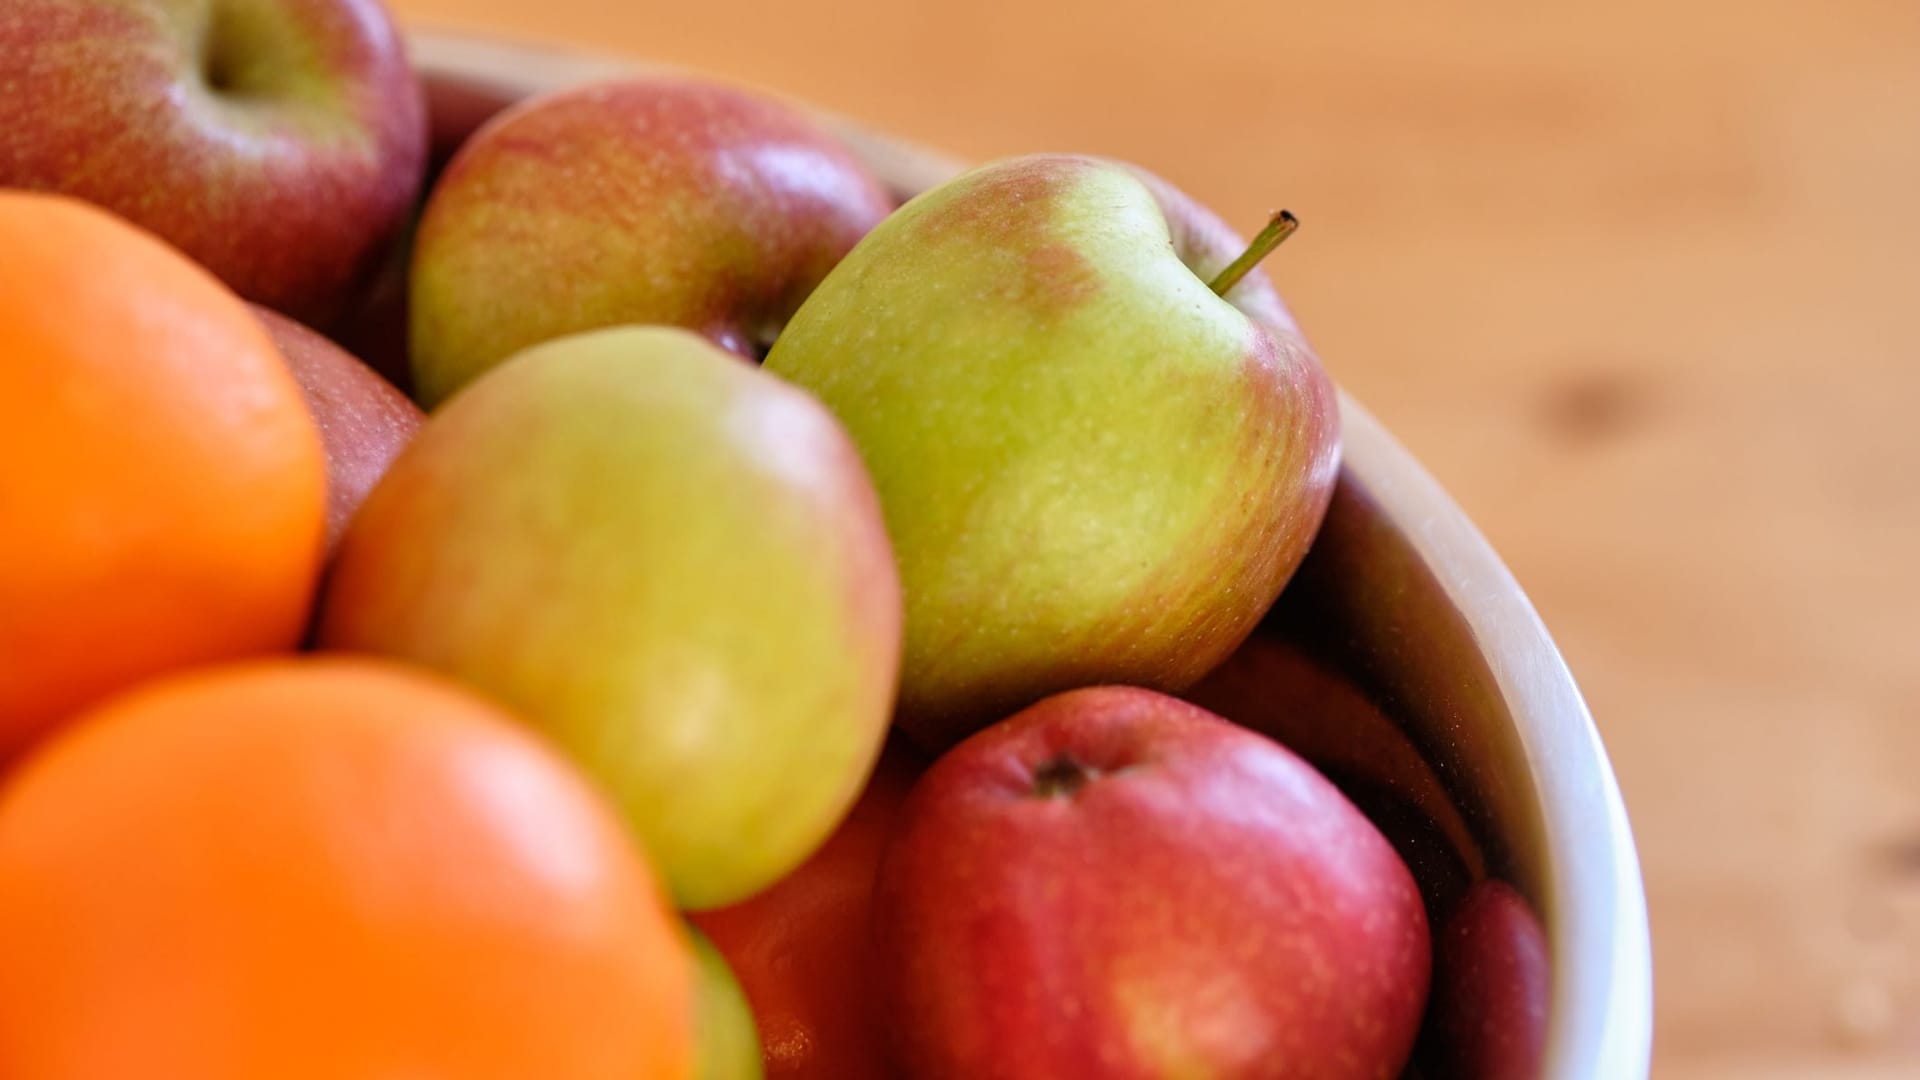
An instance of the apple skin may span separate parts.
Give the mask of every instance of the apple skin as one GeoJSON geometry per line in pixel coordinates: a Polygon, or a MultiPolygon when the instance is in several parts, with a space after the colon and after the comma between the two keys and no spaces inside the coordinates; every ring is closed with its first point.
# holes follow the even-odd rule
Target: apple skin
{"type": "MultiPolygon", "coordinates": [[[[1175,256],[1203,281],[1210,281],[1246,248],[1246,240],[1219,216],[1166,179],[1142,167],[1115,160],[1111,163],[1128,171],[1149,190],[1165,218],[1175,256]]],[[[1226,293],[1225,299],[1250,318],[1299,338],[1298,325],[1264,270],[1256,268],[1226,293]]]]}
{"type": "Polygon", "coordinates": [[[355,511],[419,429],[424,417],[418,407],[366,365],[317,332],[271,310],[252,305],[298,382],[322,436],[328,468],[326,551],[330,558],[355,511]]]}
{"type": "Polygon", "coordinates": [[[454,157],[432,192],[414,240],[410,346],[416,391],[428,406],[522,347],[572,332],[625,323],[673,325],[693,330],[742,355],[756,358],[818,282],[893,206],[890,196],[842,146],[791,107],[729,87],[686,79],[637,78],[570,89],[525,101],[485,123],[454,157]]]}
{"type": "Polygon", "coordinates": [[[857,796],[885,740],[896,681],[901,613],[897,578],[876,499],[854,450],[830,415],[808,396],[685,330],[625,327],[570,336],[530,349],[471,385],[434,412],[351,521],[322,595],[318,637],[322,645],[398,657],[440,671],[499,699],[566,749],[618,806],[685,910],[736,902],[785,876],[826,840],[857,796]]]}
{"type": "Polygon", "coordinates": [[[696,1031],[695,1080],[762,1080],[762,1056],[755,1018],[741,986],[719,949],[695,928],[688,932],[696,965],[695,1024],[696,1031]]]}
{"type": "Polygon", "coordinates": [[[1135,170],[1095,158],[1043,154],[985,165],[912,200],[870,233],[805,302],[771,349],[765,367],[816,394],[845,424],[873,474],[900,563],[908,609],[899,724],[936,750],[1052,692],[1107,682],[1181,691],[1223,660],[1260,620],[1306,552],[1331,495],[1338,459],[1337,403],[1331,384],[1262,276],[1241,281],[1233,298],[1271,323],[1217,297],[1188,264],[1225,264],[1226,230],[1185,200],[1165,207],[1135,170]]]}
{"type": "Polygon", "coordinates": [[[1431,967],[1427,923],[1416,884],[1385,838],[1328,782],[1280,745],[1176,699],[1136,688],[1100,687],[1058,694],[971,738],[934,763],[910,794],[883,862],[874,905],[881,984],[894,1008],[897,1049],[909,1075],[926,1080],[1070,1077],[1393,1078],[1405,1062],[1421,1019],[1431,967]]]}
{"type": "Polygon", "coordinates": [[[1419,883],[1430,914],[1451,911],[1474,880],[1485,874],[1485,854],[1432,764],[1419,751],[1404,728],[1329,660],[1291,640],[1271,634],[1264,625],[1223,663],[1182,695],[1183,699],[1282,743],[1334,783],[1388,837],[1419,883]]]}
{"type": "Polygon", "coordinates": [[[1542,1073],[1551,991],[1551,964],[1543,926],[1524,897],[1504,882],[1490,878],[1477,883],[1443,924],[1435,942],[1434,999],[1430,1030],[1423,1040],[1422,1055],[1435,1075],[1470,1080],[1536,1080],[1542,1073]]]}
{"type": "Polygon", "coordinates": [[[242,296],[317,326],[336,315],[378,263],[417,195],[425,160],[426,124],[422,92],[392,21],[378,0],[218,0],[206,3],[127,3],[122,0],[8,0],[0,9],[0,71],[6,75],[0,110],[0,186],[59,191],[94,202],[152,231],[206,267],[242,296]]]}
{"type": "Polygon", "coordinates": [[[885,1010],[875,988],[871,947],[871,902],[879,864],[900,809],[925,763],[897,739],[888,745],[858,802],[825,845],[802,866],[766,890],[736,905],[692,915],[690,920],[713,940],[740,979],[760,1025],[766,1075],[773,1080],[891,1080],[898,1075],[889,1059],[885,1010]]]}
{"type": "MultiPolygon", "coordinates": [[[[326,329],[328,335],[405,393],[412,393],[412,375],[408,348],[409,318],[408,286],[412,262],[412,234],[424,205],[423,200],[409,215],[404,228],[352,310],[326,329]]],[[[454,155],[479,126],[520,99],[518,95],[494,85],[442,72],[423,74],[429,130],[428,157],[423,187],[430,190],[454,155]]]]}

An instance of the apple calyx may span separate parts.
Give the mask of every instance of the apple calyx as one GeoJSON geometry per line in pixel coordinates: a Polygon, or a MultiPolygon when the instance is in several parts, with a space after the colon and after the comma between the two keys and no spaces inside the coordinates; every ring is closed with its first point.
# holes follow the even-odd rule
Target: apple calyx
{"type": "Polygon", "coordinates": [[[1034,770],[1034,797],[1040,798],[1071,797],[1098,775],[1096,771],[1064,752],[1060,752],[1034,770]]]}
{"type": "Polygon", "coordinates": [[[199,72],[203,85],[216,96],[241,96],[250,91],[247,67],[240,59],[245,50],[239,39],[240,35],[231,12],[217,9],[209,14],[199,49],[199,72]]]}
{"type": "Polygon", "coordinates": [[[1243,253],[1216,275],[1207,285],[1217,295],[1223,296],[1284,241],[1299,227],[1299,221],[1290,211],[1282,209],[1272,215],[1265,227],[1256,235],[1243,253]]]}

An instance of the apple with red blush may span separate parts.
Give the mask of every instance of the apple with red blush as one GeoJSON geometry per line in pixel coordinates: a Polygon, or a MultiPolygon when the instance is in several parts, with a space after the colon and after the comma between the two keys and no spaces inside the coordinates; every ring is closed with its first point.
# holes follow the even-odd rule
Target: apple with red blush
{"type": "Polygon", "coordinates": [[[1297,1077],[1392,1079],[1405,1064],[1424,1011],[1431,959],[1425,911],[1414,879],[1384,837],[1332,784],[1279,744],[1175,698],[1136,688],[1101,687],[1055,695],[969,738],[932,765],[909,796],[884,859],[874,904],[880,985],[893,1010],[897,1054],[910,1076],[926,1078],[1297,1077]]]}
{"type": "Polygon", "coordinates": [[[243,297],[318,326],[344,313],[387,253],[420,190],[428,143],[423,93],[392,18],[379,0],[221,0],[195,3],[110,0],[6,0],[0,7],[0,185],[66,193],[102,206],[158,235],[210,270],[243,297]]]}
{"type": "Polygon", "coordinates": [[[328,472],[325,546],[330,557],[354,513],[418,430],[424,418],[419,408],[373,370],[316,331],[257,304],[253,307],[299,384],[322,437],[328,472]]]}
{"type": "Polygon", "coordinates": [[[623,324],[657,324],[689,329],[742,356],[760,357],[813,289],[893,206],[891,195],[837,140],[807,116],[784,103],[717,83],[673,77],[637,77],[566,89],[520,103],[488,119],[457,151],[434,187],[414,237],[409,299],[410,357],[416,395],[429,407],[524,347],[572,333],[623,324]]]}

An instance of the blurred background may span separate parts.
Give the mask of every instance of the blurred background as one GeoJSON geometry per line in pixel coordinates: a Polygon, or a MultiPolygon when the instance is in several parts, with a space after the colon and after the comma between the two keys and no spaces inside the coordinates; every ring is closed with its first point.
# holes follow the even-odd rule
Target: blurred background
{"type": "Polygon", "coordinates": [[[815,103],[967,160],[1044,149],[1124,156],[1163,172],[1248,232],[1284,203],[1305,226],[1267,265],[1332,372],[1421,457],[1489,536],[1537,603],[1589,697],[1623,785],[1646,872],[1656,956],[1656,1077],[1920,1077],[1920,419],[1920,4],[1912,0],[1628,0],[1586,5],[1479,0],[1416,7],[1377,0],[1281,4],[1268,0],[810,0],[707,0],[685,5],[614,0],[392,0],[411,25],[490,32],[695,67],[815,103]]]}

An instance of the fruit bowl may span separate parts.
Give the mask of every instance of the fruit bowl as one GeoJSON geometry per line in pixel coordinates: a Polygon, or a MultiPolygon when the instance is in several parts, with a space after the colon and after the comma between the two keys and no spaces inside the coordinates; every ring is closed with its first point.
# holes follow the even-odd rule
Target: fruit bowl
{"type": "MultiPolygon", "coordinates": [[[[1332,776],[1375,793],[1370,809],[1401,845],[1430,897],[1456,895],[1466,881],[1492,875],[1511,883],[1543,916],[1552,972],[1543,1075],[1554,1077],[1638,1077],[1646,1075],[1651,1034],[1651,974],[1645,901],[1632,835],[1608,758],[1580,692],[1529,600],[1486,541],[1435,481],[1357,402],[1342,394],[1344,465],[1324,529],[1307,561],[1253,639],[1193,696],[1226,715],[1258,726],[1263,703],[1307,693],[1352,722],[1350,743],[1338,746],[1301,745],[1294,732],[1277,732],[1332,776]]],[[[413,38],[413,52],[430,85],[436,154],[444,155],[483,119],[511,101],[553,88],[644,69],[640,63],[468,37],[426,32],[413,38]]],[[[819,116],[903,199],[959,172],[956,161],[868,131],[839,117],[819,116]]]]}

